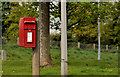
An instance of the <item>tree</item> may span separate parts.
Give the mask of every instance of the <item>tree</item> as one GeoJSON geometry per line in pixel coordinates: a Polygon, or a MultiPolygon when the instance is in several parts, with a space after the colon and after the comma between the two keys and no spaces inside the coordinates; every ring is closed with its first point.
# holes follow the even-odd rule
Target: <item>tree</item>
{"type": "MultiPolygon", "coordinates": [[[[101,30],[101,43],[104,44],[113,44],[118,45],[119,41],[118,41],[119,39],[117,38],[120,38],[119,35],[120,31],[119,33],[119,4],[120,2],[115,2],[114,4],[109,2],[100,2],[100,6],[98,11],[98,3],[96,2],[67,2],[67,23],[68,21],[67,28],[67,29],[70,33],[71,31],[73,36],[74,35],[78,41],[86,43],[97,43],[98,39],[98,17],[100,14],[101,30]]],[[[55,16],[51,19],[55,20],[55,18],[59,17],[60,19],[60,3],[58,3],[58,5],[50,6],[55,8],[52,10],[55,12],[51,12],[51,15],[55,16]]],[[[61,28],[59,27],[60,25],[56,23],[54,24],[53,22],[52,26],[53,28],[57,29],[61,28]]]]}
{"type": "Polygon", "coordinates": [[[68,6],[67,10],[68,26],[68,31],[69,29],[72,33],[72,34],[76,36],[76,39],[77,37],[79,41],[84,42],[88,40],[89,40],[89,43],[94,41],[95,39],[96,41],[97,36],[96,38],[97,32],[97,20],[98,16],[97,9],[97,4],[95,3],[87,2],[83,3],[77,2],[79,3],[75,2],[69,3],[68,1],[67,6],[68,6]],[[90,38],[94,39],[90,41],[90,38]],[[80,40],[81,39],[83,40],[80,40]]]}
{"type": "Polygon", "coordinates": [[[72,2],[73,3],[68,3],[67,13],[68,15],[67,14],[68,22],[68,30],[70,30],[75,36],[76,34],[76,38],[78,38],[78,40],[83,42],[88,41],[88,43],[93,43],[97,42],[98,34],[98,29],[97,22],[98,18],[97,20],[99,14],[100,14],[101,24],[102,22],[101,27],[101,39],[102,37],[101,42],[103,44],[118,44],[118,42],[119,42],[117,38],[118,38],[119,32],[119,18],[120,20],[119,15],[119,4],[120,2],[117,2],[114,4],[108,2],[106,3],[107,2],[102,2],[100,3],[101,5],[98,11],[98,7],[97,3],[91,2],[82,3],[72,2]],[[81,39],[83,40],[80,40],[81,39]]]}
{"type": "Polygon", "coordinates": [[[103,24],[102,32],[103,30],[102,35],[103,36],[105,36],[101,38],[105,40],[101,40],[104,42],[108,44],[119,45],[120,43],[119,39],[120,29],[120,25],[119,27],[120,21],[119,15],[120,9],[120,2],[117,2],[115,3],[110,6],[109,5],[109,9],[108,7],[109,11],[107,11],[108,14],[105,21],[106,23],[107,24],[103,24]]]}
{"type": "Polygon", "coordinates": [[[39,24],[40,28],[40,66],[48,66],[53,64],[50,54],[50,39],[49,26],[50,28],[49,23],[49,2],[41,2],[39,5],[39,16],[40,26],[39,24]]]}
{"type": "Polygon", "coordinates": [[[59,2],[55,4],[52,2],[50,2],[50,8],[49,6],[50,12],[50,25],[51,29],[56,29],[56,30],[60,29],[60,20],[61,14],[60,9],[61,11],[61,6],[60,2],[59,2]],[[56,20],[57,18],[57,22],[56,20]],[[59,20],[58,21],[58,19],[59,19],[59,20]]]}
{"type": "Polygon", "coordinates": [[[1,2],[2,9],[1,7],[2,11],[2,36],[5,31],[7,27],[8,28],[10,23],[6,24],[4,24],[5,19],[7,19],[7,15],[10,14],[10,10],[12,5],[10,5],[10,2],[1,2]]]}

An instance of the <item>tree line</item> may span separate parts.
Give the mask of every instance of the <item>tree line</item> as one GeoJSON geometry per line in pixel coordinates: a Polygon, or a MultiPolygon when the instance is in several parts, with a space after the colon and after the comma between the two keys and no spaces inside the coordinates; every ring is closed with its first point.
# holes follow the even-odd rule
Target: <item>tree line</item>
{"type": "MultiPolygon", "coordinates": [[[[100,16],[100,20],[101,24],[100,23],[101,37],[101,42],[102,44],[106,44],[119,45],[120,43],[119,38],[120,40],[120,14],[119,16],[120,10],[120,2],[101,2],[100,5],[99,9],[98,7],[98,3],[96,2],[67,2],[67,27],[68,37],[68,41],[73,42],[92,43],[98,43],[98,16],[100,16]]],[[[38,18],[39,16],[39,3],[35,2],[2,2],[2,33],[3,37],[8,38],[18,38],[19,36],[19,19],[22,17],[34,17],[38,18]]],[[[56,3],[50,2],[49,6],[50,22],[50,27],[53,29],[59,30],[62,28],[60,27],[61,21],[60,23],[61,18],[60,18],[61,14],[61,4],[60,2],[56,3]],[[57,22],[56,18],[60,19],[58,20],[57,22]]],[[[58,34],[53,37],[52,36],[54,35],[50,35],[53,40],[59,40],[60,42],[60,34],[58,34]]]]}

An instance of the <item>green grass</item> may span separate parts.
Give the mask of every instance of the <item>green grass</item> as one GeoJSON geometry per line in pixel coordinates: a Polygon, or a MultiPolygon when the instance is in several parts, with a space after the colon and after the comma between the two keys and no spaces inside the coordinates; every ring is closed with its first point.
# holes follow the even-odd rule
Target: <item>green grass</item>
{"type": "MultiPolygon", "coordinates": [[[[118,51],[111,51],[113,52],[106,51],[102,51],[101,55],[101,59],[99,62],[97,59],[97,50],[84,50],[77,48],[68,48],[68,75],[118,75],[118,51]]],[[[3,46],[3,49],[7,51],[7,60],[2,62],[3,75],[32,75],[32,48],[26,48],[20,47],[17,45],[5,45],[7,46],[3,46]]],[[[52,48],[50,49],[51,53],[51,56],[53,61],[56,65],[49,67],[40,68],[40,74],[43,75],[60,75],[61,69],[61,65],[60,61],[61,57],[61,53],[60,49],[56,48],[52,48]]]]}

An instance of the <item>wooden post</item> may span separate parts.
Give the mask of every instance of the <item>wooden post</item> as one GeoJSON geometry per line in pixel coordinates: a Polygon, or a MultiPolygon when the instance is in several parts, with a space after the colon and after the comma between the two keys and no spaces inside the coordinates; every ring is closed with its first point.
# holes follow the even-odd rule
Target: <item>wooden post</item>
{"type": "Polygon", "coordinates": [[[93,45],[93,49],[95,50],[95,42],[93,45]]]}
{"type": "Polygon", "coordinates": [[[108,50],[108,45],[106,45],[106,50],[108,50]]]}
{"type": "Polygon", "coordinates": [[[37,26],[36,31],[37,29],[36,34],[36,46],[37,47],[33,48],[33,53],[32,66],[32,73],[33,77],[40,77],[40,54],[39,49],[40,51],[39,47],[40,49],[39,41],[40,43],[39,34],[40,29],[38,25],[40,25],[38,23],[40,22],[37,22],[37,26]]]}
{"type": "Polygon", "coordinates": [[[61,0],[61,45],[62,43],[61,48],[61,77],[67,77],[67,29],[66,16],[66,0],[61,0]]]}
{"type": "Polygon", "coordinates": [[[119,50],[119,46],[117,46],[117,50],[119,50]]]}
{"type": "Polygon", "coordinates": [[[80,42],[78,42],[78,48],[80,48],[80,42]]]}
{"type": "Polygon", "coordinates": [[[1,59],[3,60],[7,60],[6,52],[7,51],[3,50],[1,52],[1,59]]]}

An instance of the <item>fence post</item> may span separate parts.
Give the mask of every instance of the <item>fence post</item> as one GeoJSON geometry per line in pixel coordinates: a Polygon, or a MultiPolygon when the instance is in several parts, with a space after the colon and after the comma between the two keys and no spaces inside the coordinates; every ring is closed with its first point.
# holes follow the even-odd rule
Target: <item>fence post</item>
{"type": "Polygon", "coordinates": [[[119,50],[119,46],[117,46],[117,50],[119,50]]]}
{"type": "Polygon", "coordinates": [[[93,49],[95,50],[95,42],[93,45],[93,49]]]}
{"type": "Polygon", "coordinates": [[[3,50],[1,52],[1,60],[7,60],[6,52],[7,51],[3,50]]]}
{"type": "Polygon", "coordinates": [[[108,45],[106,45],[106,50],[108,50],[108,45]]]}
{"type": "Polygon", "coordinates": [[[78,42],[78,48],[80,48],[80,42],[78,42]]]}

